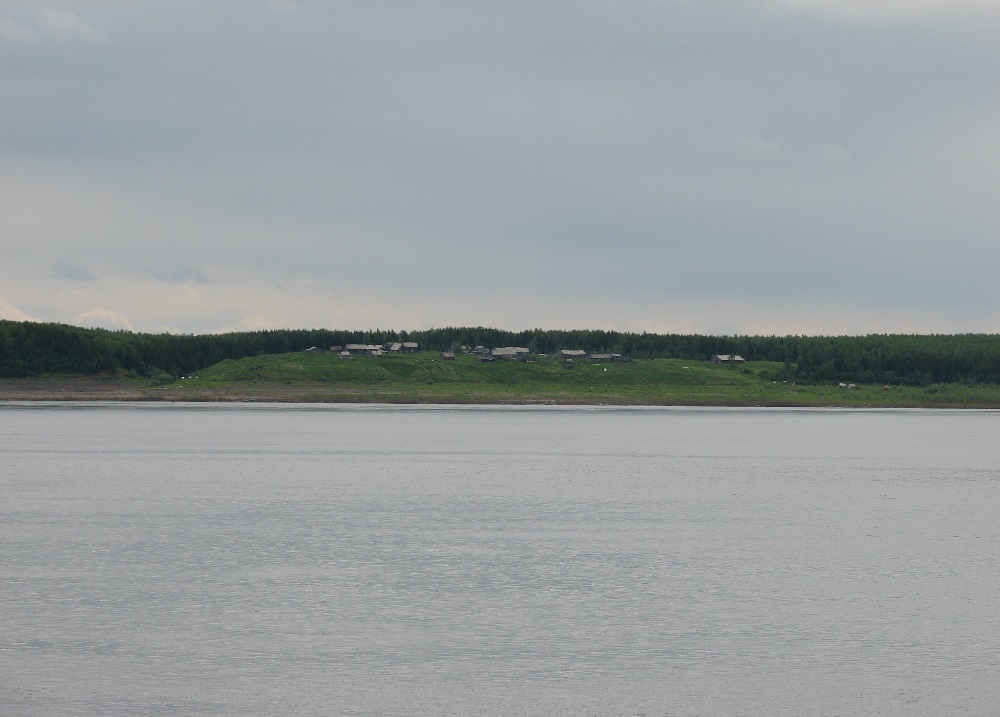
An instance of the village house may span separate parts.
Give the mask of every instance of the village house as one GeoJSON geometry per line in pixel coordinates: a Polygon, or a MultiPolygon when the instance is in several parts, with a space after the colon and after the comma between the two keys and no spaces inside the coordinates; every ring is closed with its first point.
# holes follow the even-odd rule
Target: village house
{"type": "Polygon", "coordinates": [[[496,359],[505,359],[515,361],[526,361],[530,353],[528,349],[523,347],[505,347],[501,348],[495,348],[489,354],[496,359]]]}
{"type": "Polygon", "coordinates": [[[715,364],[738,364],[745,363],[745,359],[739,355],[719,354],[721,355],[713,355],[711,362],[715,364]]]}
{"type": "Polygon", "coordinates": [[[594,363],[613,362],[622,362],[630,360],[618,353],[596,353],[589,356],[589,360],[594,363]]]}
{"type": "Polygon", "coordinates": [[[365,355],[373,357],[381,357],[383,353],[383,345],[347,344],[345,351],[352,355],[365,355]]]}

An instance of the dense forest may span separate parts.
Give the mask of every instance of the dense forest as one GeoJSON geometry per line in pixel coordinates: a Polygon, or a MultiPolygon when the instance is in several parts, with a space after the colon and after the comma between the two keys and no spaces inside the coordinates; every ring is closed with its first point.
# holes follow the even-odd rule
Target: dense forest
{"type": "Polygon", "coordinates": [[[178,376],[194,372],[225,359],[299,351],[314,346],[321,348],[352,343],[418,342],[423,350],[441,351],[466,346],[524,346],[536,353],[550,353],[566,347],[594,352],[616,352],[635,359],[670,358],[707,361],[713,354],[736,353],[751,361],[767,361],[781,363],[764,378],[789,379],[805,383],[839,381],[917,385],[954,382],[1000,384],[1000,334],[931,335],[879,335],[827,337],[788,336],[718,336],[636,333],[590,330],[535,330],[512,332],[488,328],[448,328],[413,331],[278,330],[198,335],[150,334],[82,328],[60,324],[0,321],[0,377],[123,372],[146,377],[178,376]]]}

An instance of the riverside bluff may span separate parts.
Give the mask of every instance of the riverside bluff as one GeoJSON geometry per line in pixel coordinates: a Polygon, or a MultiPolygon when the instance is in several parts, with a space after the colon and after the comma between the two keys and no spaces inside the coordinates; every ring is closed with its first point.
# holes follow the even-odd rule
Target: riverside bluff
{"type": "Polygon", "coordinates": [[[675,359],[653,359],[625,362],[568,364],[557,357],[543,357],[533,362],[497,361],[483,363],[473,356],[444,357],[431,351],[396,357],[345,360],[329,353],[296,352],[222,361],[186,377],[155,380],[120,372],[84,375],[59,375],[0,379],[0,402],[109,401],[138,402],[196,402],[583,405],[904,408],[1000,408],[1000,385],[951,383],[920,386],[827,382],[804,384],[780,379],[781,363],[748,361],[737,365],[675,359]]]}

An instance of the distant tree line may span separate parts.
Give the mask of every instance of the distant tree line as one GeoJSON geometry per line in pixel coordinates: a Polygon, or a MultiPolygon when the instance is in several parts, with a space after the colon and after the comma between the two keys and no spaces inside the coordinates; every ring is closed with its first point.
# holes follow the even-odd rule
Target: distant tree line
{"type": "Polygon", "coordinates": [[[424,350],[441,351],[468,346],[524,346],[536,353],[552,353],[564,348],[604,353],[615,352],[635,359],[674,358],[694,361],[710,359],[713,354],[739,354],[749,361],[774,361],[782,366],[765,373],[763,377],[809,383],[840,381],[918,385],[959,382],[1000,384],[1000,335],[986,334],[936,335],[879,335],[827,337],[788,336],[718,336],[614,332],[597,330],[531,330],[514,332],[482,327],[460,327],[411,331],[278,330],[196,335],[150,334],[82,328],[62,324],[0,321],[0,377],[22,377],[55,374],[126,372],[148,377],[186,375],[225,359],[300,351],[313,346],[325,349],[350,343],[383,343],[415,340],[424,350]]]}

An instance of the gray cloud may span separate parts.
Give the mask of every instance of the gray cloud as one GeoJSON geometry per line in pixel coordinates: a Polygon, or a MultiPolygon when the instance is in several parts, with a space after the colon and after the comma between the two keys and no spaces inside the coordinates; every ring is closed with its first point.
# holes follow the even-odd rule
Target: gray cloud
{"type": "Polygon", "coordinates": [[[104,32],[88,23],[73,11],[65,7],[37,7],[35,3],[14,1],[6,3],[1,10],[12,14],[8,16],[0,16],[0,42],[24,42],[42,40],[49,40],[59,42],[81,42],[89,44],[103,44],[107,38],[104,32]]]}
{"type": "Polygon", "coordinates": [[[199,284],[206,284],[211,282],[203,270],[181,263],[175,263],[170,265],[146,270],[148,274],[165,283],[184,284],[190,283],[199,284]]]}
{"type": "MultiPolygon", "coordinates": [[[[207,293],[158,296],[157,307],[112,303],[129,294],[124,283],[95,304],[137,325],[212,328],[253,322],[440,325],[472,293],[484,299],[467,321],[588,326],[615,305],[621,326],[662,328],[663,305],[714,307],[677,321],[736,331],[752,323],[732,306],[766,306],[775,326],[802,327],[803,306],[816,305],[814,332],[826,332],[832,305],[857,318],[855,331],[917,325],[933,312],[935,325],[996,330],[999,291],[989,273],[997,258],[1000,145],[996,138],[1000,63],[989,21],[998,17],[992,1],[835,3],[818,0],[688,2],[399,3],[374,1],[328,4],[179,2],[167,8],[98,2],[55,13],[67,40],[72,28],[101,28],[88,42],[43,43],[43,19],[24,2],[0,11],[0,136],[0,181],[20,200],[0,217],[0,229],[29,277],[44,253],[65,253],[83,237],[91,271],[131,283],[135,265],[157,282],[212,290],[207,293]],[[385,302],[345,301],[376,285],[385,302]],[[526,297],[516,313],[509,296],[526,297]]],[[[27,281],[5,299],[36,315],[68,316],[54,288],[27,281]]],[[[54,281],[76,279],[64,266],[54,281]]]]}
{"type": "Polygon", "coordinates": [[[71,260],[61,260],[54,263],[53,268],[53,276],[57,279],[73,281],[92,281],[97,278],[89,269],[71,260]]]}
{"type": "Polygon", "coordinates": [[[67,8],[62,7],[58,8],[43,8],[39,10],[38,24],[42,33],[47,36],[62,39],[71,39],[94,43],[103,43],[106,38],[102,31],[93,27],[67,8]]]}

